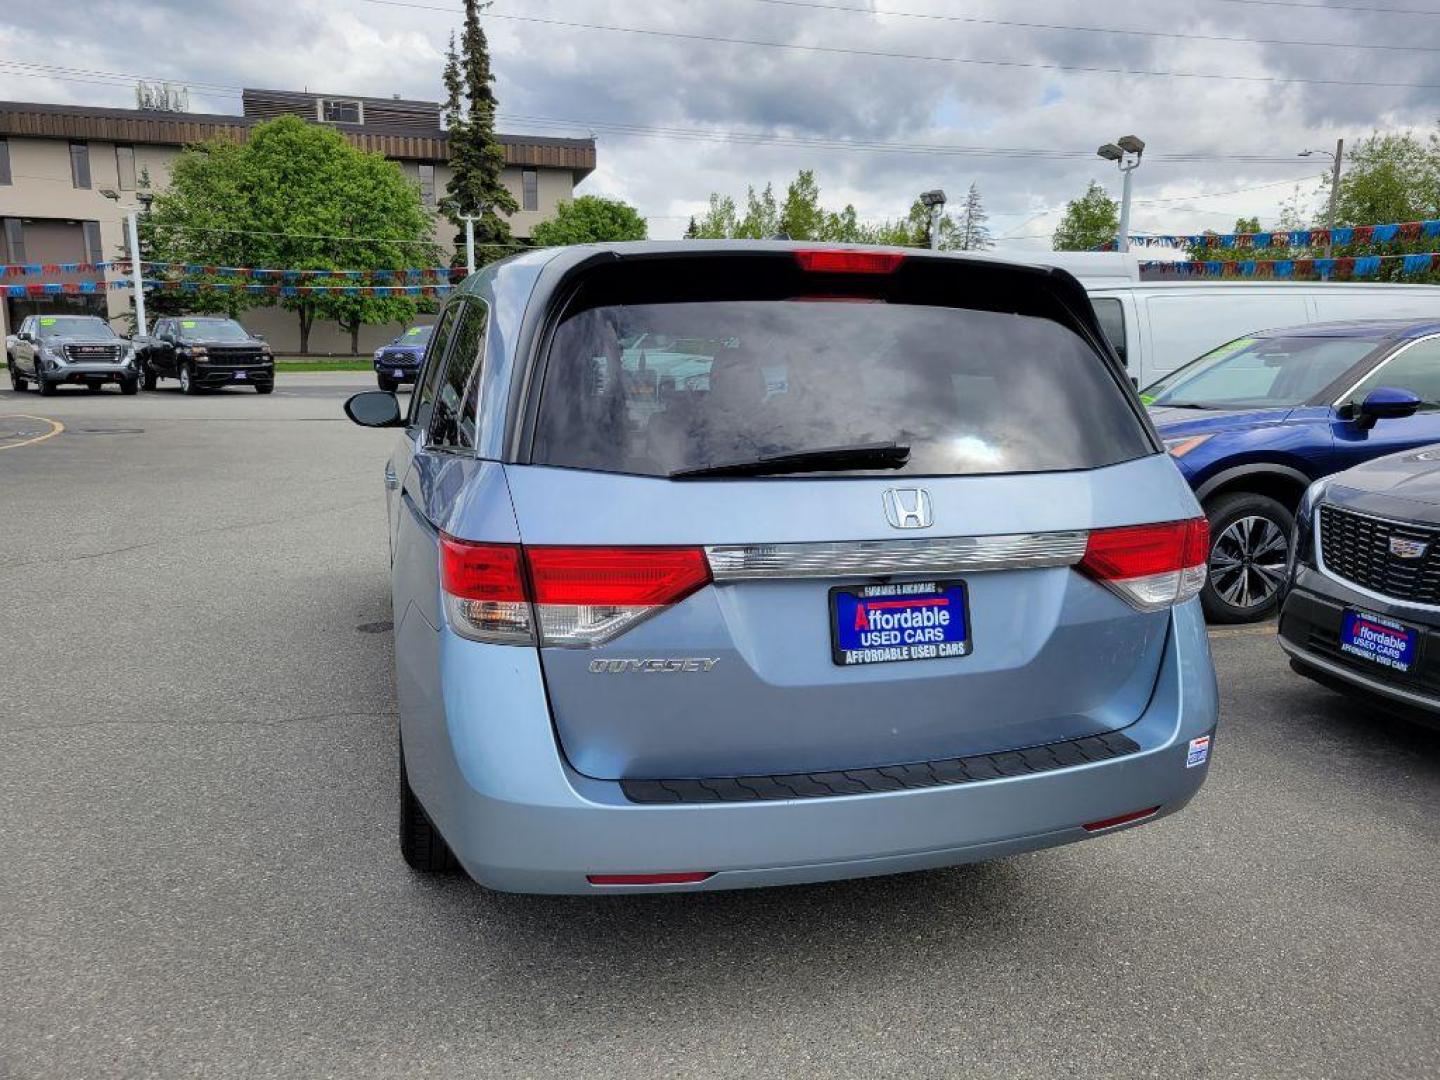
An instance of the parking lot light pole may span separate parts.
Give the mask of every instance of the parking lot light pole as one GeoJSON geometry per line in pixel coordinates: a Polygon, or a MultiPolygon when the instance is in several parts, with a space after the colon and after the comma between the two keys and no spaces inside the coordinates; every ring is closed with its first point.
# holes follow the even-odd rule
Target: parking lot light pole
{"type": "MultiPolygon", "coordinates": [[[[138,218],[141,208],[125,209],[125,216],[130,263],[133,301],[136,319],[136,332],[139,337],[148,334],[143,287],[143,276],[138,239],[138,218]]],[[[101,195],[119,204],[119,193],[111,189],[102,189],[101,195]]],[[[148,199],[142,198],[145,208],[148,208],[148,199]]]]}
{"type": "Polygon", "coordinates": [[[467,215],[463,218],[465,225],[466,260],[467,277],[474,274],[475,270],[474,241],[474,216],[467,215]]]}
{"type": "Polygon", "coordinates": [[[1127,135],[1112,143],[1103,144],[1096,152],[1103,159],[1116,162],[1123,176],[1121,209],[1117,239],[1117,249],[1122,252],[1129,252],[1129,228],[1132,182],[1132,174],[1141,162],[1145,144],[1138,136],[1127,135]]]}
{"type": "Polygon", "coordinates": [[[940,226],[946,200],[946,193],[941,189],[933,189],[920,194],[919,201],[929,210],[929,246],[931,250],[938,250],[940,226]]]}

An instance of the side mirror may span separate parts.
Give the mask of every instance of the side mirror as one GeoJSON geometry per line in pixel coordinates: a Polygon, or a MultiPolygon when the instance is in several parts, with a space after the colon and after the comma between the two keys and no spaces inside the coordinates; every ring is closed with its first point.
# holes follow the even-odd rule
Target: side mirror
{"type": "Polygon", "coordinates": [[[1356,416],[1357,423],[1364,429],[1372,428],[1378,420],[1409,417],[1417,411],[1422,403],[1420,398],[1409,390],[1381,386],[1371,391],[1359,405],[1356,416]]]}
{"type": "Polygon", "coordinates": [[[22,332],[15,335],[16,339],[30,343],[34,341],[32,335],[27,332],[22,332]]]}
{"type": "Polygon", "coordinates": [[[403,426],[403,420],[399,404],[395,395],[387,391],[368,391],[354,395],[347,400],[344,406],[345,413],[353,422],[361,426],[381,428],[403,426]]]}

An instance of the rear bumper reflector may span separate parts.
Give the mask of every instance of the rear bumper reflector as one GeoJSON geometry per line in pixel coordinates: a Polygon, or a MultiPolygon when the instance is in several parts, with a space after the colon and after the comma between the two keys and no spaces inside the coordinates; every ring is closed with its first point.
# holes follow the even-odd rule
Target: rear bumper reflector
{"type": "Polygon", "coordinates": [[[677,873],[625,874],[597,874],[587,875],[587,880],[591,885],[604,886],[619,886],[693,884],[701,882],[713,876],[713,872],[683,872],[677,873]]]}
{"type": "Polygon", "coordinates": [[[1089,832],[1098,832],[1136,822],[1151,817],[1159,811],[1160,807],[1156,806],[1149,808],[1086,824],[1082,827],[1089,832]]]}
{"type": "Polygon", "coordinates": [[[1087,530],[1055,532],[898,540],[707,546],[705,551],[713,577],[716,582],[770,578],[828,578],[837,576],[912,573],[937,574],[1076,565],[1086,552],[1087,530]]]}
{"type": "Polygon", "coordinates": [[[630,802],[647,804],[756,801],[859,795],[951,785],[1044,772],[1136,754],[1141,746],[1121,732],[1110,733],[1006,752],[901,765],[823,772],[688,779],[621,779],[621,790],[630,802]]]}

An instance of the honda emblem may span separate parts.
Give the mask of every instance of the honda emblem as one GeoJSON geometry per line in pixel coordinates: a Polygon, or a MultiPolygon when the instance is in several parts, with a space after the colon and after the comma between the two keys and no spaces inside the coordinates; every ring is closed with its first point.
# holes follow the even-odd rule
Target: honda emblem
{"type": "Polygon", "coordinates": [[[917,529],[930,527],[933,523],[933,516],[930,497],[924,489],[914,488],[892,488],[884,491],[882,498],[886,519],[891,526],[900,529],[917,529]]]}

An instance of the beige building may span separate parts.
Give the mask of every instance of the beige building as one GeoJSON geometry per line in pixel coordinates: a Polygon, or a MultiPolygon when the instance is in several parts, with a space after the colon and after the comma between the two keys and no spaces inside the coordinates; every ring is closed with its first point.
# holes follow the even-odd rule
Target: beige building
{"type": "MultiPolygon", "coordinates": [[[[337,127],[355,146],[394,159],[420,187],[424,199],[433,207],[450,179],[447,141],[436,102],[246,89],[242,97],[242,114],[202,114],[0,101],[0,264],[97,263],[125,256],[125,211],[138,205],[136,184],[146,172],[154,189],[168,184],[170,164],[183,146],[216,138],[244,140],[253,124],[288,113],[337,127]]],[[[510,219],[513,233],[524,240],[595,167],[594,140],[500,135],[506,164],[502,179],[521,207],[510,219]]],[[[51,272],[35,277],[4,277],[0,286],[48,282],[95,284],[95,294],[3,297],[0,332],[9,333],[28,314],[63,311],[103,314],[123,330],[132,307],[130,292],[105,288],[98,272],[51,272]]],[[[298,349],[298,316],[282,309],[261,307],[246,312],[241,320],[284,353],[298,349]]],[[[310,336],[311,353],[349,353],[350,339],[335,324],[316,321],[310,336]]],[[[398,326],[371,326],[361,330],[360,349],[368,351],[396,335],[398,326]]],[[[449,251],[454,229],[437,215],[436,239],[449,251]]]]}

